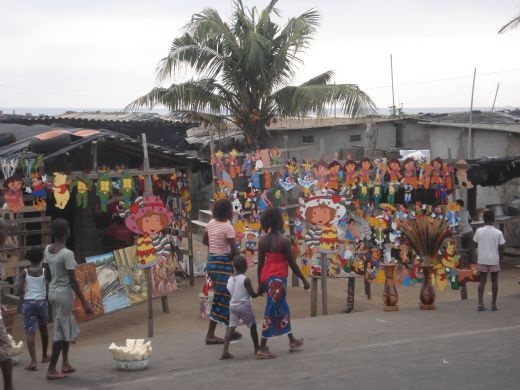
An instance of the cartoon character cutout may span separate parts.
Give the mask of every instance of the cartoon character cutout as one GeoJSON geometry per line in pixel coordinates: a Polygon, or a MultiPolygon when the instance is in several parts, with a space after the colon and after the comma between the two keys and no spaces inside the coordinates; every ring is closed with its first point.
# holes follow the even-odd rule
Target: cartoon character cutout
{"type": "Polygon", "coordinates": [[[100,202],[100,207],[102,212],[107,212],[107,208],[108,202],[113,193],[112,188],[112,182],[110,178],[107,173],[101,173],[96,184],[96,194],[99,198],[100,202]]]}
{"type": "Polygon", "coordinates": [[[315,163],[313,167],[314,171],[314,177],[317,181],[316,185],[315,186],[317,190],[320,190],[326,188],[328,181],[329,168],[329,164],[328,163],[322,160],[320,160],[315,163]]]}
{"type": "Polygon", "coordinates": [[[167,236],[162,233],[171,223],[173,219],[173,215],[160,198],[155,196],[145,196],[136,198],[136,199],[127,212],[128,216],[125,219],[125,225],[133,232],[139,235],[136,241],[136,248],[138,260],[136,267],[141,268],[147,268],[155,265],[159,260],[163,260],[169,257],[171,246],[167,236]]]}
{"type": "Polygon", "coordinates": [[[240,175],[241,168],[238,162],[238,153],[236,149],[232,149],[229,153],[229,171],[231,179],[234,180],[240,175]]]}
{"type": "Polygon", "coordinates": [[[328,171],[329,171],[328,178],[327,187],[328,189],[337,190],[339,189],[340,173],[341,169],[341,165],[338,161],[334,160],[329,164],[328,171]]]}
{"type": "Polygon", "coordinates": [[[456,163],[456,178],[458,182],[459,185],[468,189],[473,188],[473,185],[469,179],[467,175],[468,164],[467,161],[463,160],[458,160],[456,163]]]}
{"type": "Polygon", "coordinates": [[[123,206],[126,210],[130,206],[133,195],[136,191],[135,181],[132,175],[128,171],[122,172],[119,182],[120,191],[122,198],[123,202],[123,206]]]}
{"type": "Polygon", "coordinates": [[[26,189],[26,191],[32,194],[33,200],[33,206],[38,210],[44,210],[46,206],[46,200],[48,196],[47,187],[46,189],[45,183],[47,178],[46,175],[42,176],[39,172],[31,172],[31,186],[26,189]]]}
{"type": "Polygon", "coordinates": [[[301,177],[298,178],[298,183],[303,187],[304,191],[304,192],[308,193],[312,187],[316,185],[317,181],[314,177],[312,171],[312,163],[310,160],[306,160],[302,162],[301,167],[302,168],[301,177]]]}
{"type": "Polygon", "coordinates": [[[458,214],[460,210],[460,205],[456,202],[450,202],[452,203],[448,204],[447,209],[445,216],[448,222],[449,227],[451,232],[455,232],[457,227],[460,220],[459,214],[458,214]]]}
{"type": "Polygon", "coordinates": [[[223,152],[219,150],[219,151],[215,152],[215,154],[212,159],[211,162],[213,166],[214,172],[213,170],[216,179],[221,179],[223,176],[223,172],[225,171],[223,159],[223,152]]]}
{"type": "Polygon", "coordinates": [[[340,196],[335,195],[333,191],[321,190],[317,190],[307,199],[300,198],[300,213],[305,219],[310,226],[305,237],[308,246],[316,252],[320,251],[327,252],[336,252],[339,248],[339,243],[337,227],[337,223],[346,214],[346,209],[342,202],[340,196]]]}
{"type": "Polygon", "coordinates": [[[398,159],[393,159],[389,161],[388,166],[387,172],[389,177],[389,182],[393,183],[397,183],[401,181],[402,176],[400,171],[401,169],[401,165],[398,159]]]}
{"type": "Polygon", "coordinates": [[[418,185],[417,173],[416,162],[412,157],[407,157],[403,162],[404,171],[403,174],[402,183],[405,185],[410,185],[413,190],[417,189],[418,185]]]}
{"type": "Polygon", "coordinates": [[[16,176],[10,176],[4,181],[3,185],[7,190],[4,195],[4,198],[7,205],[7,210],[14,212],[20,212],[24,206],[22,189],[23,185],[22,179],[16,176]]]}
{"type": "Polygon", "coordinates": [[[70,194],[67,181],[67,175],[60,173],[54,173],[54,177],[52,190],[54,195],[55,201],[55,206],[60,209],[65,209],[66,206],[70,198],[70,194]]]}
{"type": "Polygon", "coordinates": [[[92,187],[93,184],[91,180],[86,177],[80,177],[71,183],[70,190],[71,191],[76,187],[76,204],[78,207],[87,208],[88,206],[88,193],[92,187]]]}
{"type": "Polygon", "coordinates": [[[349,160],[345,163],[344,167],[345,175],[345,186],[351,189],[355,188],[356,186],[358,175],[356,162],[353,160],[349,160]]]}
{"type": "Polygon", "coordinates": [[[358,182],[361,184],[368,184],[370,181],[370,176],[372,168],[372,164],[371,160],[367,158],[363,158],[360,162],[360,166],[358,174],[358,182]]]}
{"type": "Polygon", "coordinates": [[[252,160],[251,155],[250,153],[246,153],[241,167],[240,170],[240,174],[247,177],[251,176],[253,169],[253,164],[252,160]]]}

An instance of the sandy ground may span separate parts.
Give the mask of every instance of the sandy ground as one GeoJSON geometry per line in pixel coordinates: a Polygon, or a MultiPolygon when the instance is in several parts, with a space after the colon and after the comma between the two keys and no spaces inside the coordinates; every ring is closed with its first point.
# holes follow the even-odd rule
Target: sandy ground
{"type": "MultiPolygon", "coordinates": [[[[198,295],[205,280],[202,276],[195,279],[195,287],[190,288],[188,279],[179,281],[179,289],[168,296],[170,314],[161,313],[161,299],[154,300],[154,336],[180,336],[188,332],[197,332],[203,334],[207,326],[207,321],[199,318],[199,302],[198,295]]],[[[122,343],[127,338],[147,338],[147,304],[142,304],[80,324],[81,333],[77,345],[91,345],[104,344],[108,346],[111,342],[122,343]]],[[[503,270],[499,276],[499,294],[498,303],[500,306],[500,296],[517,294],[520,290],[520,270],[513,266],[520,264],[520,256],[515,257],[506,257],[502,263],[503,270]]],[[[368,300],[364,294],[364,284],[362,279],[357,279],[356,283],[354,311],[383,310],[382,294],[384,286],[372,284],[372,299],[368,300]]],[[[329,314],[345,313],[347,283],[346,279],[328,279],[328,306],[329,314]]],[[[292,318],[304,318],[310,316],[310,291],[304,291],[302,287],[289,287],[288,296],[292,318]]],[[[399,304],[401,308],[418,308],[420,285],[410,287],[398,286],[399,304]]],[[[460,301],[460,291],[448,288],[437,295],[436,304],[441,311],[443,302],[460,301]]],[[[477,283],[468,283],[468,305],[476,307],[477,283]]],[[[16,340],[23,339],[23,318],[17,314],[13,335],[16,340]]],[[[262,316],[265,298],[254,299],[253,305],[258,321],[262,316]]],[[[199,242],[195,246],[196,261],[202,261],[205,254],[199,242]]],[[[251,269],[247,272],[256,286],[256,269],[251,269]]],[[[490,297],[490,283],[489,280],[485,298],[489,307],[490,297]]],[[[219,325],[216,336],[224,336],[224,327],[219,325]]],[[[317,302],[322,303],[320,294],[317,302]]],[[[317,313],[321,313],[320,306],[317,313]]],[[[296,335],[299,329],[295,329],[296,335]]]]}

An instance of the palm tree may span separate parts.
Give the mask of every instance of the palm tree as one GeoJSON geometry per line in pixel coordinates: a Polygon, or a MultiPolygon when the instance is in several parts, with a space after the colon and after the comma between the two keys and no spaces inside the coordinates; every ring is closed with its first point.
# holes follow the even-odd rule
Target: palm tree
{"type": "Polygon", "coordinates": [[[506,24],[499,29],[498,34],[500,34],[510,30],[513,29],[517,28],[520,24],[520,15],[518,15],[506,24]]]}
{"type": "Polygon", "coordinates": [[[294,18],[290,18],[285,26],[280,26],[272,21],[272,15],[280,16],[280,11],[275,6],[278,0],[274,0],[262,11],[244,6],[241,0],[235,0],[230,23],[224,22],[216,10],[208,8],[193,16],[190,22],[185,26],[183,35],[173,40],[168,56],[159,61],[156,80],[160,83],[187,70],[192,72],[198,77],[185,82],[171,85],[167,87],[157,86],[148,93],[132,102],[126,109],[152,107],[161,103],[180,119],[199,122],[204,126],[212,126],[220,131],[233,127],[239,127],[244,133],[247,143],[251,146],[262,146],[266,133],[266,128],[274,118],[301,117],[309,113],[324,116],[328,107],[338,105],[344,114],[354,117],[374,112],[375,106],[369,96],[353,84],[331,84],[334,72],[327,71],[298,86],[291,86],[290,82],[294,75],[296,66],[303,63],[299,55],[307,49],[318,26],[320,17],[317,11],[312,9],[294,18]]]}

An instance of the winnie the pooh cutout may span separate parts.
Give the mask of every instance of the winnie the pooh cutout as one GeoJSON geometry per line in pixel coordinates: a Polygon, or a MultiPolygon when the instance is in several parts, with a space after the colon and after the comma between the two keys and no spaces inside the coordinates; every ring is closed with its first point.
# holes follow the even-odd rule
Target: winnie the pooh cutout
{"type": "Polygon", "coordinates": [[[66,174],[56,172],[54,175],[53,185],[52,189],[55,200],[55,206],[60,209],[65,209],[66,206],[70,198],[69,185],[66,174]]]}

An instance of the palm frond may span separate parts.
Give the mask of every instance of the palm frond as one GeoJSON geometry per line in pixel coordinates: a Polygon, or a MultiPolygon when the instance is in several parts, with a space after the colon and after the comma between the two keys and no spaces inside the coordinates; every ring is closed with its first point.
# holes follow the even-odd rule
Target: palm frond
{"type": "Polygon", "coordinates": [[[302,86],[315,85],[328,84],[332,79],[334,75],[334,71],[327,71],[322,74],[315,77],[300,85],[302,86]]]}
{"type": "Polygon", "coordinates": [[[520,15],[518,15],[506,24],[507,25],[502,26],[498,32],[498,34],[501,34],[510,30],[517,28],[520,24],[520,15]]]}
{"type": "Polygon", "coordinates": [[[375,110],[375,105],[367,94],[360,90],[357,85],[349,84],[325,85],[327,84],[313,84],[300,86],[284,88],[277,92],[275,98],[280,110],[279,114],[283,116],[300,117],[312,113],[322,116],[326,115],[326,110],[334,105],[339,105],[343,114],[352,117],[357,117],[373,113],[375,110]]]}

